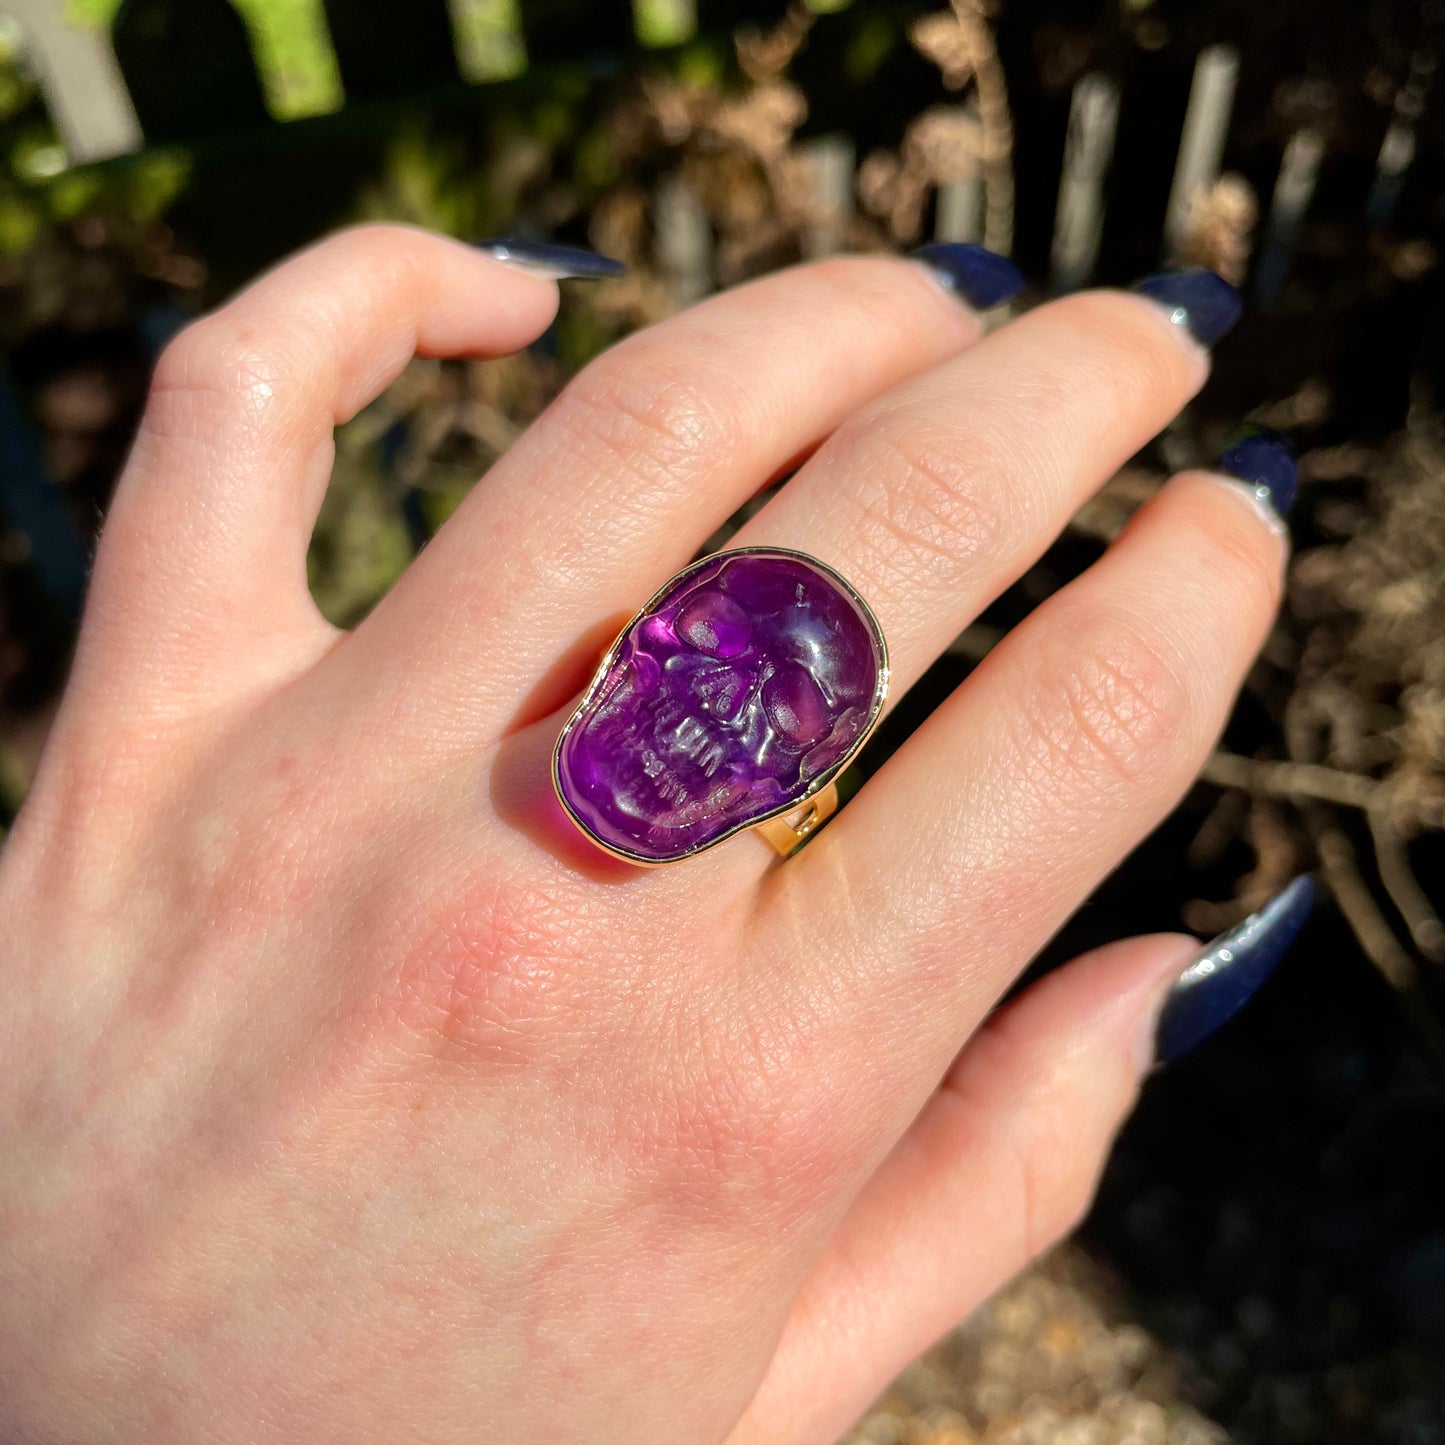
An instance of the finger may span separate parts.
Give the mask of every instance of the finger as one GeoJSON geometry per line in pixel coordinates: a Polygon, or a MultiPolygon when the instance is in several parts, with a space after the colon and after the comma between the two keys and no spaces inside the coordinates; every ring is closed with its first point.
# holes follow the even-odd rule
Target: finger
{"type": "Polygon", "coordinates": [[[794,1306],[760,1390],[731,1445],[827,1445],[839,1437],[889,1379],[1044,1249],[1071,1229],[1084,1211],[1115,1133],[1132,1105],[1140,1077],[1151,1061],[1152,1019],[1164,990],[1181,972],[1199,944],[1182,936],[1155,936],[1124,941],[1093,952],[1050,975],[996,1014],[969,1043],[931,1100],[851,1205],[794,1306]]]}
{"type": "Polygon", "coordinates": [[[852,1204],[798,1298],[764,1381],[731,1445],[829,1445],[899,1370],[1075,1223],[1087,1205],[1108,1149],[1149,1063],[1149,1022],[1161,992],[1199,946],[1183,936],[1130,939],[1084,956],[1032,987],[979,1031],[916,1120],[852,1204]]]}
{"type": "Polygon", "coordinates": [[[1151,1065],[1170,1063],[1209,1037],[1253,998],[1300,935],[1314,902],[1313,882],[1299,877],[1250,918],[1206,945],[1174,934],[1135,938],[1094,950],[1048,976],[994,1015],[958,1057],[936,1093],[850,1207],[800,1295],[744,1429],[730,1444],[831,1442],[895,1373],[1041,1252],[1070,1231],[1087,1209],[1116,1130],[1132,1107],[1139,1079],[1151,1065]]]}
{"type": "Polygon", "coordinates": [[[109,676],[137,678],[174,701],[189,685],[213,691],[231,671],[273,665],[276,645],[315,649],[331,637],[307,595],[305,564],[308,544],[333,461],[333,429],[377,395],[415,355],[494,355],[518,349],[542,333],[556,312],[557,287],[453,241],[400,227],[376,226],[344,232],[279,267],[215,313],[184,330],[160,358],[134,449],[107,519],[91,590],[85,665],[103,658],[109,676]]]}
{"type": "MultiPolygon", "coordinates": [[[[830,1017],[854,1049],[901,1063],[876,1074],[877,1093],[860,1097],[858,1121],[887,1131],[918,1106],[910,1080],[950,1057],[1016,973],[1096,884],[1171,809],[1206,757],[1277,605],[1285,550],[1282,531],[1238,485],[1207,473],[1179,476],[1139,513],[1102,559],[1017,627],[802,854],[768,879],[763,896],[781,904],[772,926],[795,930],[811,918],[811,952],[788,934],[770,941],[773,956],[823,959],[839,1008],[830,1017]]],[[[815,1000],[820,985],[816,964],[796,984],[815,1000]]]]}
{"type": "Polygon", "coordinates": [[[945,292],[932,268],[894,258],[851,256],[786,271],[720,295],[624,341],[586,368],[489,473],[358,636],[350,655],[369,674],[404,654],[408,688],[432,688],[426,731],[433,744],[451,716],[457,742],[471,748],[480,716],[498,715],[514,726],[558,707],[585,679],[606,639],[592,637],[596,628],[632,611],[691,556],[733,511],[878,393],[970,345],[981,331],[976,313],[945,292]],[[584,638],[592,641],[572,670],[555,668],[584,638]]]}
{"type": "Polygon", "coordinates": [[[1165,309],[1135,293],[1079,293],[1031,311],[963,355],[890,392],[848,422],[738,536],[737,545],[782,545],[809,552],[834,566],[869,600],[888,640],[893,697],[900,696],[977,613],[1041,555],[1083,501],[1171,419],[1205,380],[1208,355],[1165,309]]]}

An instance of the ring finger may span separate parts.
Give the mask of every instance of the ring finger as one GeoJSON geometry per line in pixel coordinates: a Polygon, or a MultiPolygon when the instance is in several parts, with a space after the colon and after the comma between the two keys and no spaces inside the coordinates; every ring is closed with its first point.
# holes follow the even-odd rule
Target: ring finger
{"type": "MultiPolygon", "coordinates": [[[[908,1121],[949,1060],[1013,977],[1095,885],[1172,807],[1208,753],[1277,604],[1285,554],[1283,529],[1258,499],[1211,473],[1187,473],[1175,479],[1139,513],[1098,563],[1042,605],[1010,634],[869,782],[813,847],[771,877],[764,898],[786,905],[765,917],[786,932],[763,950],[771,958],[795,956],[794,918],[830,919],[811,956],[827,960],[829,991],[840,1006],[826,1015],[855,1051],[908,1062],[859,1103],[858,1122],[875,1137],[908,1121]]],[[[821,989],[815,969],[799,969],[793,984],[815,1002],[821,989]]]]}

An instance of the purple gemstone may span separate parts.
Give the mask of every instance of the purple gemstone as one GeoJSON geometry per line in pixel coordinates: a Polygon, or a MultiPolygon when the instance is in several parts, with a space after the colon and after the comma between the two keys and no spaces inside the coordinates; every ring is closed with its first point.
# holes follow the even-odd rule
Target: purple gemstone
{"type": "Polygon", "coordinates": [[[855,592],[831,569],[798,553],[756,547],[718,554],[689,567],[666,584],[614,645],[558,741],[554,761],[558,795],[572,818],[602,846],[641,863],[662,863],[684,858],[744,827],[793,808],[824,785],[856,751],[877,718],[887,685],[886,649],[876,623],[855,592]]]}

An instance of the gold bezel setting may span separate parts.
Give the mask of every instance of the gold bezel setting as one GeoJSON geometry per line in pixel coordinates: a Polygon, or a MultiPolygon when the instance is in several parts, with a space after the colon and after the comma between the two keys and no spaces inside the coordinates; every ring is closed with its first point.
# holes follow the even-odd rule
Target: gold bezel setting
{"type": "Polygon", "coordinates": [[[890,686],[887,642],[875,613],[858,591],[832,566],[801,550],[768,546],[726,548],[700,557],[671,575],[627,621],[602,657],[582,695],[565,722],[552,749],[551,774],[554,793],[565,814],[592,845],[611,856],[640,867],[663,867],[690,860],[744,832],[759,830],[776,850],[786,855],[815,833],[836,805],[836,779],[854,761],[880,722],[890,686]],[[877,674],[867,723],[855,743],[831,766],[809,781],[807,789],[766,814],[742,821],[712,839],[666,859],[651,858],[618,847],[599,837],[569,804],[560,775],[562,753],[568,737],[587,711],[610,671],[627,636],[687,574],[719,559],[751,555],[784,557],[800,561],[824,574],[858,609],[867,622],[878,650],[877,674]],[[779,821],[801,812],[797,827],[779,821]]]}

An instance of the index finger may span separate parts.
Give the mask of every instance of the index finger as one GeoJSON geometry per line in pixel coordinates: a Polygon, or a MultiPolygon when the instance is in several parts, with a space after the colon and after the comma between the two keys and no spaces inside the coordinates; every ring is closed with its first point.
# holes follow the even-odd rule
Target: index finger
{"type": "Polygon", "coordinates": [[[465,244],[400,226],[369,226],[340,233],[271,271],[222,308],[180,332],[159,360],[140,430],[108,516],[94,574],[79,671],[104,663],[107,673],[173,691],[197,679],[213,685],[228,666],[269,661],[268,634],[330,639],[306,589],[306,553],[334,458],[333,431],[394,380],[413,356],[500,355],[536,339],[554,316],[559,295],[553,281],[510,267],[465,244]]]}

